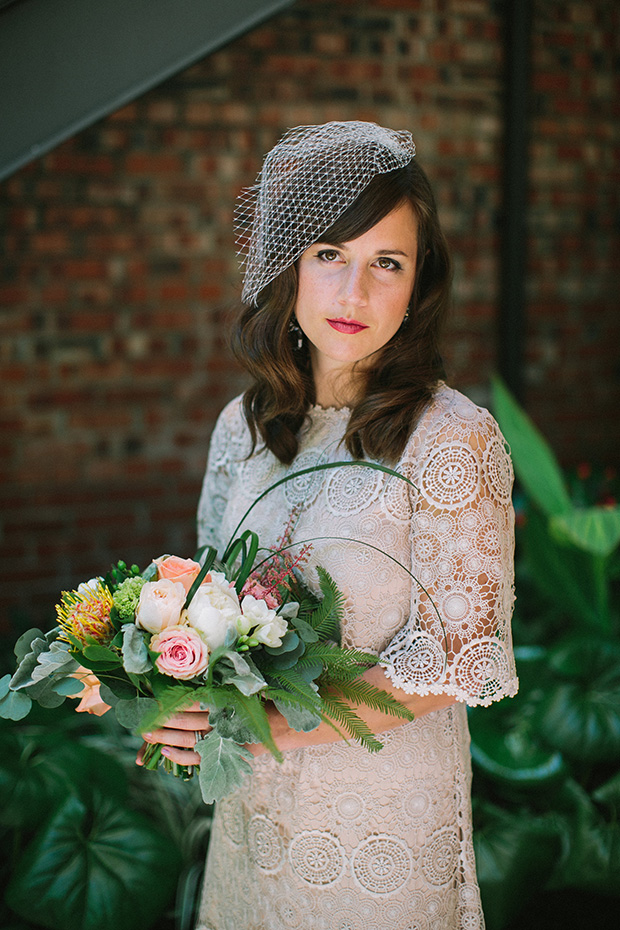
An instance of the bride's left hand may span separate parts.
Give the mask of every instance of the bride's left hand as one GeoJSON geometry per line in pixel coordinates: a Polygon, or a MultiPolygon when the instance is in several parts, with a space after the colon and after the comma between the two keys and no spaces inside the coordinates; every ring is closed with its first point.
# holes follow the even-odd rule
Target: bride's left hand
{"type": "Polygon", "coordinates": [[[147,744],[163,744],[162,755],[174,762],[182,765],[191,766],[199,765],[201,760],[199,755],[193,750],[197,740],[211,730],[208,711],[202,710],[199,703],[195,703],[185,710],[177,714],[172,715],[167,721],[165,727],[154,729],[148,733],[143,733],[144,744],[139,751],[136,760],[136,765],[142,765],[144,752],[147,744]]]}

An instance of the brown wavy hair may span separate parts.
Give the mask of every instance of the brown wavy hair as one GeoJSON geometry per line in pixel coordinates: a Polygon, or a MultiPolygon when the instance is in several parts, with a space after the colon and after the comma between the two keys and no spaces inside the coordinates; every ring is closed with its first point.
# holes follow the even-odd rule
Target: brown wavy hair
{"type": "MultiPolygon", "coordinates": [[[[410,201],[418,222],[417,266],[408,319],[399,330],[376,354],[371,365],[363,370],[359,399],[352,408],[344,438],[346,447],[354,458],[368,458],[395,464],[402,454],[408,438],[444,374],[438,343],[448,310],[451,278],[451,263],[446,241],[440,228],[434,195],[424,171],[415,158],[407,166],[376,176],[356,200],[321,237],[322,242],[347,242],[361,236],[403,202],[410,201]]],[[[243,397],[243,405],[255,449],[259,437],[279,460],[290,465],[299,450],[298,433],[316,397],[307,340],[301,350],[297,348],[297,336],[289,331],[297,300],[297,267],[293,264],[259,293],[256,306],[248,304],[241,309],[233,337],[234,352],[254,381],[243,397]]]]}

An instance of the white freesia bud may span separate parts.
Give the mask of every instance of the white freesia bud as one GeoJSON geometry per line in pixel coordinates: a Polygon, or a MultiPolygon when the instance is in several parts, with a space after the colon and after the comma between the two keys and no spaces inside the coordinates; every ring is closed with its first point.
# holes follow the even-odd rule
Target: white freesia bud
{"type": "Polygon", "coordinates": [[[155,635],[168,627],[179,624],[181,612],[186,598],[186,593],[182,584],[165,579],[154,582],[147,582],[142,587],[138,604],[136,610],[136,625],[155,635]]]}
{"type": "Polygon", "coordinates": [[[224,645],[228,632],[232,630],[239,636],[237,623],[241,613],[239,602],[234,586],[230,585],[223,573],[213,572],[211,576],[212,580],[201,585],[195,594],[186,612],[186,618],[189,625],[199,633],[212,651],[224,645]]]}
{"type": "Polygon", "coordinates": [[[251,595],[246,595],[241,604],[243,614],[253,630],[252,637],[261,643],[273,647],[281,645],[282,640],[288,629],[288,625],[285,619],[277,614],[275,610],[269,608],[264,601],[258,600],[251,595]]]}

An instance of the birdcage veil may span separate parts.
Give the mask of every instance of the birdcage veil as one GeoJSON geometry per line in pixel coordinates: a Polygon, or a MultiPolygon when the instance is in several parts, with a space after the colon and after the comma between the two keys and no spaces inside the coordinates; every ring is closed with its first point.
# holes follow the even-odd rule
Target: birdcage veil
{"type": "Polygon", "coordinates": [[[387,129],[371,122],[345,121],[313,126],[302,126],[290,129],[266,156],[255,185],[241,192],[235,212],[236,243],[244,276],[242,299],[247,304],[254,302],[262,289],[288,267],[343,214],[375,176],[405,166],[415,156],[415,146],[410,132],[387,129]]]}

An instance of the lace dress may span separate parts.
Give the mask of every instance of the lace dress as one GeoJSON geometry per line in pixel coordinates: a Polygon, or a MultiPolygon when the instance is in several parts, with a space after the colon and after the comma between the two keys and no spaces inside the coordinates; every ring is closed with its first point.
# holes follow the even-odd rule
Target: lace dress
{"type": "MultiPolygon", "coordinates": [[[[511,504],[512,469],[504,441],[491,415],[443,384],[407,443],[397,470],[411,478],[417,490],[398,479],[368,468],[348,467],[308,474],[280,486],[256,506],[246,523],[270,546],[281,536],[293,508],[300,508],[293,539],[332,537],[315,543],[304,576],[311,585],[317,580],[312,565],[324,564],[347,597],[342,643],[382,654],[391,680],[408,693],[448,692],[460,702],[380,734],[385,747],[374,755],[355,744],[335,743],[288,751],[282,765],[266,754],[253,761],[253,777],[216,807],[197,930],[477,930],[484,926],[472,848],[469,743],[465,704],[486,704],[517,691],[509,624],[512,607],[513,518],[511,504]],[[420,584],[414,583],[390,555],[409,568],[420,584]]],[[[247,459],[250,438],[238,399],[222,412],[214,432],[199,510],[199,540],[223,547],[244,512],[259,493],[283,475],[317,463],[351,458],[340,445],[349,411],[313,408],[301,434],[300,452],[289,470],[264,450],[247,459]]]]}

